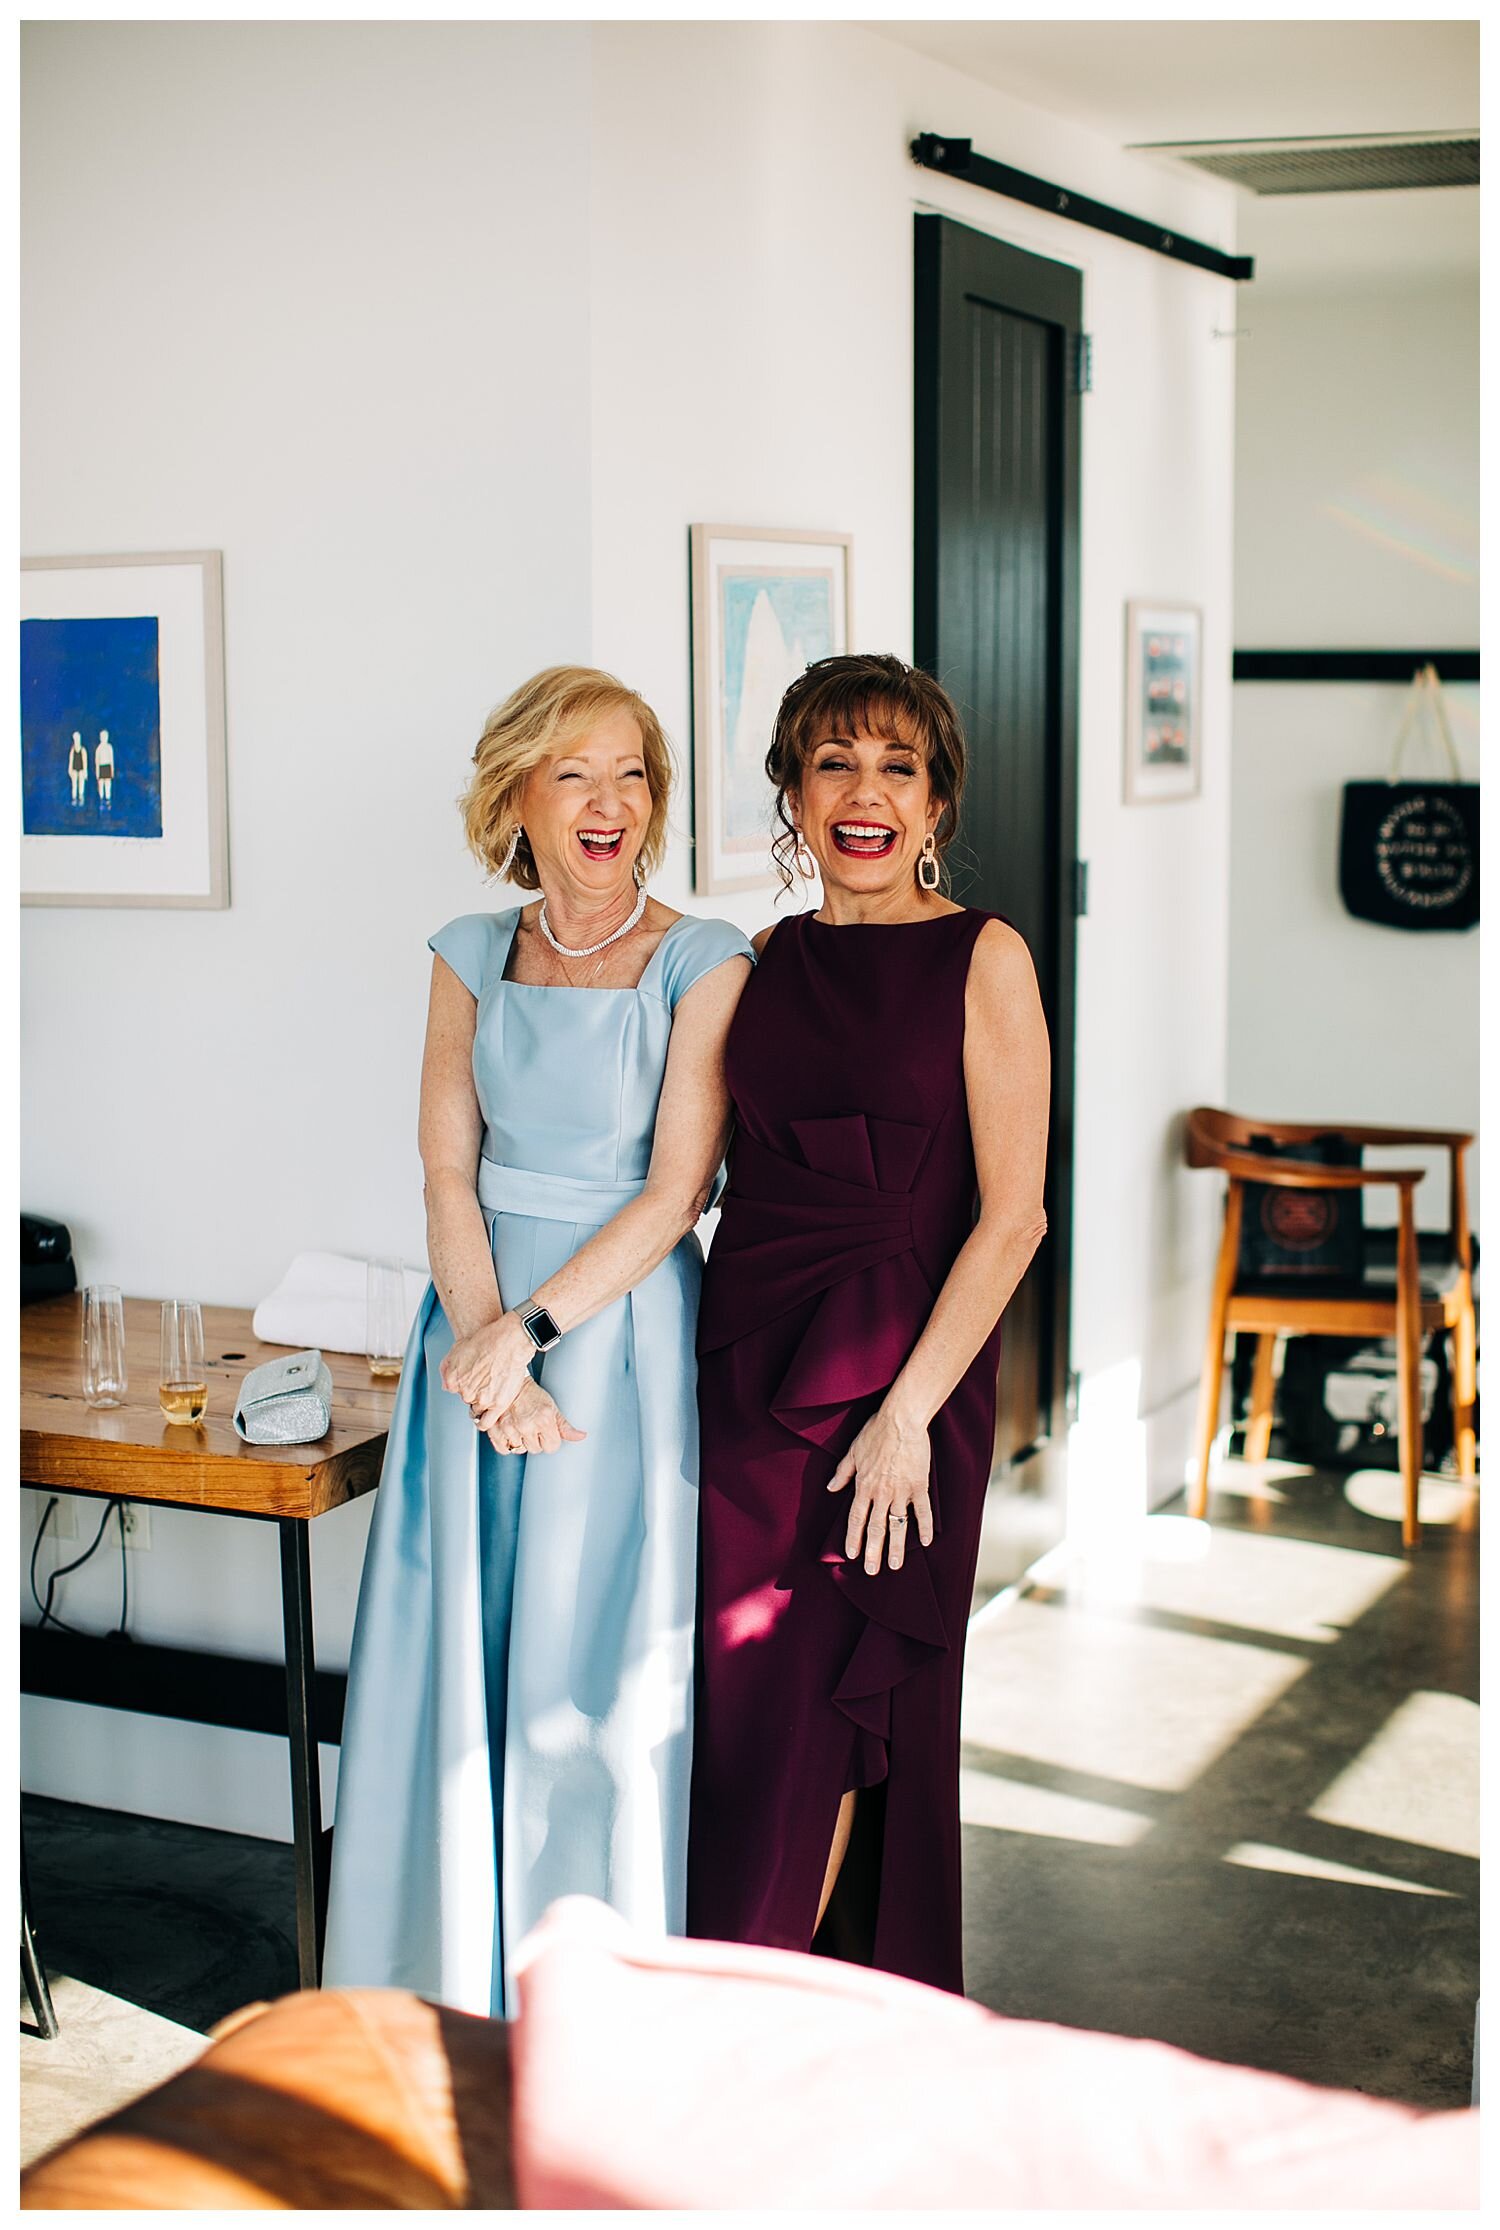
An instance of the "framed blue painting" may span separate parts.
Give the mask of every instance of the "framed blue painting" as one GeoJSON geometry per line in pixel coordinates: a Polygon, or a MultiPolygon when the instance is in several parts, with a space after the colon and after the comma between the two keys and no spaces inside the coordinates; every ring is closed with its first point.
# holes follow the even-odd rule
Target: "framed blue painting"
{"type": "Polygon", "coordinates": [[[218,552],[22,560],[20,629],[22,899],[29,904],[225,907],[228,900],[221,568],[218,552]]]}
{"type": "Polygon", "coordinates": [[[834,533],[695,525],[691,531],[694,689],[695,890],[701,894],[760,887],[771,878],[774,795],[763,766],[777,708],[787,685],[817,659],[847,651],[851,636],[852,536],[834,533]]]}

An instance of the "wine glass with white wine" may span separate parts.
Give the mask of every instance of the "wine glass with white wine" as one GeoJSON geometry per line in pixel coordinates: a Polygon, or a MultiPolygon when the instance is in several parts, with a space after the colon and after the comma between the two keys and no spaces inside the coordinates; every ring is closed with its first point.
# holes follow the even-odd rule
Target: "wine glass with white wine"
{"type": "Polygon", "coordinates": [[[197,1302],[169,1300],[162,1303],[159,1401],[163,1415],[172,1423],[198,1424],[206,1412],[207,1390],[203,1328],[201,1306],[197,1302]]]}

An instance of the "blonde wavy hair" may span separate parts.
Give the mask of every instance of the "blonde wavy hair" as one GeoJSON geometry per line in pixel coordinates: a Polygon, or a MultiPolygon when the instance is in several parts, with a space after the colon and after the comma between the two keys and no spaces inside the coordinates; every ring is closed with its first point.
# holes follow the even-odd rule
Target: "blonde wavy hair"
{"type": "Polygon", "coordinates": [[[637,693],[602,670],[568,664],[549,668],[527,680],[490,713],[474,753],[474,775],[459,802],[468,846],[488,871],[497,873],[519,829],[519,841],[506,879],[529,891],[541,887],[528,839],[520,823],[520,799],[529,773],[563,746],[579,739],[611,712],[627,711],[639,726],[652,809],[638,858],[641,874],[647,878],[660,866],[667,847],[667,815],[673,772],[671,750],[657,716],[637,693]]]}

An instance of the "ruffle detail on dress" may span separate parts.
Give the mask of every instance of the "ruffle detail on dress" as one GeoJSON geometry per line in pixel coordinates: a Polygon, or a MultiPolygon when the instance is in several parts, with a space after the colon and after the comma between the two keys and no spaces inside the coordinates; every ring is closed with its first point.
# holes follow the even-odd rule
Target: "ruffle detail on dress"
{"type": "Polygon", "coordinates": [[[835,1704],[855,1725],[885,1745],[890,1737],[892,1691],[926,1662],[949,1647],[949,1639],[921,1543],[913,1537],[899,1571],[884,1564],[874,1576],[866,1572],[862,1560],[849,1560],[843,1552],[848,1506],[842,1499],[821,1556],[831,1581],[866,1621],[832,1696],[835,1704]]]}
{"type": "Polygon", "coordinates": [[[794,1126],[808,1135],[803,1150],[817,1160],[798,1162],[743,1132],[734,1141],[730,1190],[708,1259],[696,1344],[701,1355],[727,1346],[829,1289],[898,1256],[910,1256],[912,1245],[911,1204],[907,1189],[884,1190],[874,1181],[878,1170],[910,1170],[918,1165],[929,1134],[913,1126],[844,1115],[794,1126]]]}
{"type": "Polygon", "coordinates": [[[769,1405],[773,1415],[800,1437],[825,1450],[848,1428],[850,1408],[886,1391],[902,1367],[933,1303],[931,1290],[908,1247],[830,1285],[823,1294],[769,1405]]]}
{"type": "MultiPolygon", "coordinates": [[[[892,1385],[927,1320],[934,1296],[913,1252],[909,1194],[932,1134],[924,1127],[853,1114],[791,1123],[805,1161],[799,1163],[745,1134],[736,1141],[731,1196],[711,1253],[697,1343],[704,1354],[821,1295],[768,1406],[789,1431],[831,1457],[842,1454],[857,1428],[856,1416],[892,1385]]],[[[923,1551],[913,1529],[902,1568],[870,1574],[843,1553],[849,1500],[839,1495],[819,1561],[864,1623],[831,1699],[859,1731],[852,1785],[869,1786],[887,1772],[892,1691],[921,1666],[951,1645],[923,1551]]]]}

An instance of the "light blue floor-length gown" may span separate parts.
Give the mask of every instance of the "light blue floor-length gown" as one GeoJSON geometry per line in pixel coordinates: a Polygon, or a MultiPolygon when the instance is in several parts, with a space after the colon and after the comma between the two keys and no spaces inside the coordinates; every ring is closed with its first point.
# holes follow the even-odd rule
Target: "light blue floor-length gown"
{"type": "MultiPolygon", "coordinates": [[[[691,1234],[639,1286],[572,1330],[532,1368],[584,1439],[545,1455],[500,1456],[438,1374],[454,1335],[430,1285],[408,1341],[364,1566],[352,1651],[340,1762],[324,1984],[401,1987],[475,2013],[513,2013],[510,1956],[529,1927],[560,1894],[594,1894],[648,1930],[683,1933],[691,1745],[698,1462],[694,1341],[703,1253],[691,1234]]],[[[522,1302],[640,1190],[647,1173],[674,1006],[695,980],[751,946],[728,922],[685,916],[668,928],[634,989],[579,990],[503,980],[520,910],[457,918],[429,940],[478,1000],[472,1068],[485,1128],[477,1184],[504,1302],[522,1302]]]]}

